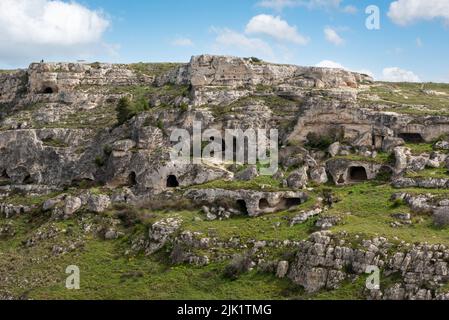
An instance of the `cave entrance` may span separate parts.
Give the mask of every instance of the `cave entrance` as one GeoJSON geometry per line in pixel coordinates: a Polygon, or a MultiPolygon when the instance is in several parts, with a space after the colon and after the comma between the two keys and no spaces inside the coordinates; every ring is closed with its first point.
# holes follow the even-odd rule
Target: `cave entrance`
{"type": "Polygon", "coordinates": [[[135,186],[137,183],[137,179],[136,174],[135,172],[131,172],[128,177],[128,185],[133,186],[135,186]]]}
{"type": "Polygon", "coordinates": [[[425,143],[425,141],[423,137],[420,133],[400,133],[398,138],[402,138],[405,142],[410,143],[425,143]]]}
{"type": "Polygon", "coordinates": [[[349,174],[350,180],[355,181],[364,181],[368,180],[366,169],[363,167],[351,167],[349,170],[349,174]]]}
{"type": "Polygon", "coordinates": [[[298,198],[282,198],[281,201],[276,208],[276,209],[281,210],[289,209],[293,207],[296,207],[304,203],[305,201],[304,199],[298,198]]]}
{"type": "Polygon", "coordinates": [[[338,180],[337,183],[340,184],[344,184],[345,182],[344,176],[342,175],[340,175],[338,180]]]}
{"type": "Polygon", "coordinates": [[[262,198],[259,202],[259,208],[260,210],[264,210],[269,208],[271,207],[268,201],[269,200],[262,198]]]}
{"type": "Polygon", "coordinates": [[[167,183],[166,184],[167,188],[175,188],[179,187],[179,183],[177,177],[174,175],[169,175],[167,179],[167,183]]]}
{"type": "Polygon", "coordinates": [[[246,215],[250,214],[248,212],[247,206],[245,200],[237,200],[237,207],[240,212],[245,215],[246,215]]]}
{"type": "Polygon", "coordinates": [[[25,185],[30,185],[34,183],[33,179],[32,179],[31,175],[27,174],[29,175],[24,176],[26,177],[24,178],[22,183],[25,185]]]}
{"type": "Polygon", "coordinates": [[[304,201],[300,198],[286,198],[285,200],[285,204],[287,208],[289,208],[301,205],[303,202],[304,201]]]}
{"type": "Polygon", "coordinates": [[[8,170],[4,169],[1,174],[0,178],[4,179],[8,179],[9,180],[10,178],[7,173],[7,171],[8,170]]]}

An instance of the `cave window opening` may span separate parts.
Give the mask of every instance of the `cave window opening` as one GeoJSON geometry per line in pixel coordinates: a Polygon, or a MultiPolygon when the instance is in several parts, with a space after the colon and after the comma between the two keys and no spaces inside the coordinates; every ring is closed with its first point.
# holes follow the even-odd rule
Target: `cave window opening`
{"type": "Polygon", "coordinates": [[[179,187],[179,183],[177,177],[174,175],[169,175],[167,179],[167,185],[166,183],[167,188],[175,188],[179,187]]]}
{"type": "Polygon", "coordinates": [[[1,178],[4,179],[10,179],[10,178],[7,173],[7,171],[8,170],[4,169],[1,174],[1,178]]]}
{"type": "Polygon", "coordinates": [[[349,175],[351,180],[354,181],[364,181],[368,180],[366,169],[363,167],[351,167],[349,170],[349,175]]]}
{"type": "Polygon", "coordinates": [[[49,87],[45,87],[43,91],[44,94],[53,94],[54,92],[53,88],[49,87]]]}
{"type": "Polygon", "coordinates": [[[286,204],[287,208],[288,208],[301,205],[303,203],[302,199],[298,198],[288,198],[284,201],[286,201],[286,204]]]}
{"type": "Polygon", "coordinates": [[[265,200],[264,198],[259,201],[259,208],[260,210],[264,210],[269,208],[271,207],[269,203],[266,198],[265,200]]]}
{"type": "Polygon", "coordinates": [[[128,184],[132,186],[135,186],[137,183],[137,179],[136,174],[135,172],[131,172],[128,177],[128,184]]]}
{"type": "Polygon", "coordinates": [[[240,212],[245,215],[248,215],[248,211],[247,206],[245,200],[237,200],[237,206],[240,212]]]}
{"type": "Polygon", "coordinates": [[[425,141],[421,134],[419,133],[400,133],[398,138],[402,138],[405,142],[410,143],[416,143],[416,144],[420,143],[424,143],[425,141]]]}
{"type": "Polygon", "coordinates": [[[24,178],[23,183],[23,184],[28,185],[33,184],[33,181],[30,175],[28,175],[24,178]]]}

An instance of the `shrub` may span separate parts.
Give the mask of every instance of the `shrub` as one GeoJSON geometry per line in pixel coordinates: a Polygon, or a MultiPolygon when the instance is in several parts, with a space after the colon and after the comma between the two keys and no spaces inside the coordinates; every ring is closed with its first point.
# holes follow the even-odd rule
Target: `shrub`
{"type": "Polygon", "coordinates": [[[97,156],[95,159],[95,164],[99,167],[103,167],[105,164],[105,159],[101,156],[97,156]]]}
{"type": "Polygon", "coordinates": [[[138,210],[133,207],[131,207],[125,206],[124,208],[116,213],[117,217],[122,223],[125,228],[128,228],[140,223],[142,223],[142,221],[139,213],[138,210]]]}
{"type": "Polygon", "coordinates": [[[149,110],[149,103],[145,97],[141,96],[136,99],[135,101],[131,101],[128,97],[122,97],[119,101],[116,108],[118,124],[121,125],[130,119],[137,114],[141,112],[149,110]]]}
{"type": "Polygon", "coordinates": [[[251,57],[249,58],[252,63],[258,64],[264,62],[259,58],[255,57],[251,57]]]}
{"type": "Polygon", "coordinates": [[[118,122],[120,125],[124,123],[128,120],[133,116],[132,109],[132,105],[130,100],[128,97],[124,97],[119,100],[119,101],[116,108],[117,114],[117,118],[118,122]]]}
{"type": "Polygon", "coordinates": [[[405,199],[397,198],[399,199],[395,199],[391,207],[394,208],[398,208],[404,205],[406,205],[405,201],[403,200],[405,199]]]}
{"type": "Polygon", "coordinates": [[[183,112],[189,111],[188,110],[189,107],[187,103],[183,103],[179,106],[180,108],[183,112]]]}
{"type": "Polygon", "coordinates": [[[325,150],[329,148],[329,147],[334,141],[330,136],[324,135],[320,135],[316,133],[312,132],[310,132],[307,136],[307,141],[306,146],[313,149],[325,150]]]}
{"type": "Polygon", "coordinates": [[[103,149],[104,154],[108,156],[110,156],[111,155],[113,151],[111,146],[109,145],[105,145],[103,149]]]}

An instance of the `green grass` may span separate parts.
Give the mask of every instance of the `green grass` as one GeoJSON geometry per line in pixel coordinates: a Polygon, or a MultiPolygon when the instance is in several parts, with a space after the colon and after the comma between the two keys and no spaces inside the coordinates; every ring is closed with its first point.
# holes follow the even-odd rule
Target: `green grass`
{"type": "Polygon", "coordinates": [[[415,155],[419,155],[425,153],[431,153],[434,151],[432,143],[407,143],[405,146],[405,147],[410,148],[411,152],[415,155]]]}
{"type": "Polygon", "coordinates": [[[61,140],[57,139],[46,139],[48,140],[44,140],[43,143],[46,147],[47,146],[58,148],[67,148],[69,145],[65,142],[61,140]]]}
{"type": "Polygon", "coordinates": [[[237,190],[242,190],[240,189],[248,190],[271,191],[292,190],[287,188],[282,188],[281,182],[275,179],[271,176],[259,176],[250,181],[235,181],[217,180],[201,185],[196,186],[193,188],[202,189],[216,189],[237,190]]]}
{"type": "Polygon", "coordinates": [[[378,83],[370,87],[369,94],[379,96],[382,102],[391,105],[390,111],[409,114],[424,115],[432,114],[439,115],[449,115],[449,84],[441,84],[427,83],[423,84],[419,83],[378,83]],[[445,93],[443,95],[434,95],[425,92],[429,90],[445,93]],[[425,106],[422,110],[412,106],[425,106]]]}
{"type": "MultiPolygon", "coordinates": [[[[422,242],[449,244],[449,234],[447,229],[442,229],[434,227],[430,216],[412,214],[414,223],[410,226],[406,226],[399,228],[394,228],[390,226],[390,222],[396,221],[390,216],[397,212],[406,213],[411,213],[410,208],[404,205],[399,207],[394,207],[390,199],[393,194],[399,192],[407,192],[417,194],[424,192],[419,189],[405,189],[403,190],[393,189],[390,185],[378,184],[371,182],[334,189],[337,196],[341,201],[336,204],[328,213],[331,214],[339,214],[352,213],[345,218],[343,225],[336,226],[331,230],[337,232],[344,231],[348,232],[350,236],[361,235],[366,239],[379,236],[387,237],[390,241],[396,237],[401,240],[411,243],[422,242]]],[[[432,193],[449,198],[449,192],[446,190],[432,190],[432,193]]],[[[425,193],[429,193],[427,189],[425,193]]]]}
{"type": "Polygon", "coordinates": [[[141,63],[130,64],[129,66],[131,70],[132,70],[143,75],[157,77],[167,73],[183,64],[179,63],[145,63],[141,62],[141,63]]]}
{"type": "Polygon", "coordinates": [[[407,173],[406,177],[413,178],[449,178],[449,174],[447,168],[427,168],[427,169],[417,172],[411,172],[407,173]]]}
{"type": "Polygon", "coordinates": [[[364,157],[356,154],[352,154],[345,156],[337,156],[332,159],[341,159],[353,161],[368,162],[382,164],[389,164],[392,160],[392,155],[388,153],[383,152],[379,152],[377,156],[374,158],[368,157],[364,157]]]}

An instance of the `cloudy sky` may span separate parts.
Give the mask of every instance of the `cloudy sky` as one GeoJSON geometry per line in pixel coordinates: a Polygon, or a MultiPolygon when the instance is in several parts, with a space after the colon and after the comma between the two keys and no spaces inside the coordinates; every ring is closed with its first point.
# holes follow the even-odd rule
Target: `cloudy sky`
{"type": "Polygon", "coordinates": [[[380,80],[449,82],[449,0],[250,0],[153,0],[149,1],[133,0],[78,0],[74,1],[52,0],[0,0],[0,69],[27,67],[31,61],[73,61],[80,60],[118,62],[161,61],[188,61],[191,55],[206,53],[259,57],[271,62],[334,67],[339,67],[371,74],[380,80]],[[367,28],[376,24],[375,14],[378,7],[380,29],[367,28]]]}

